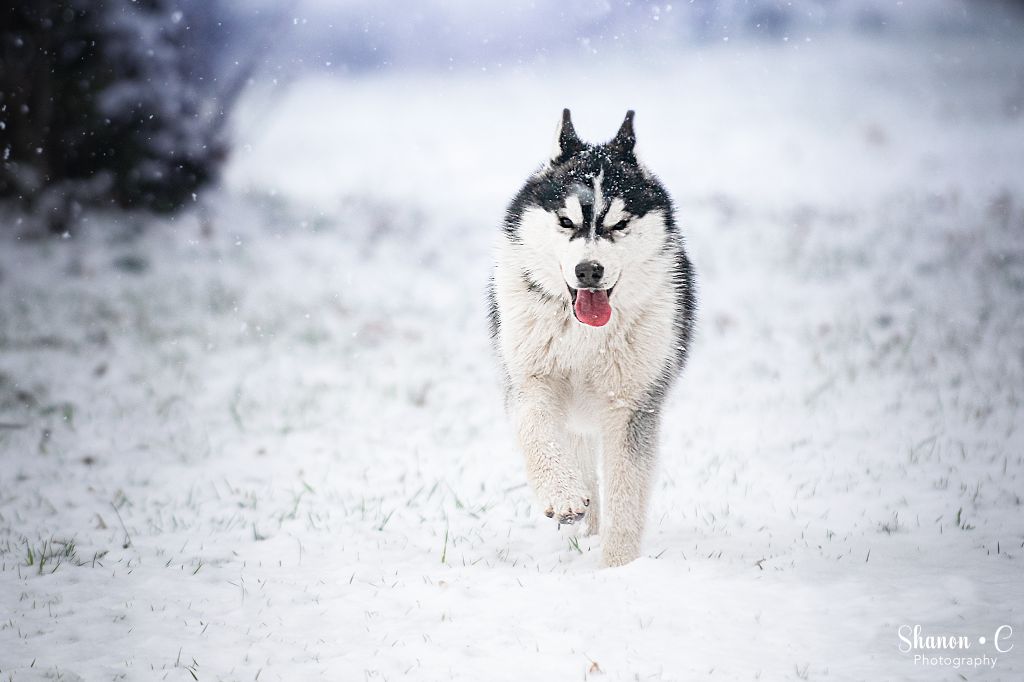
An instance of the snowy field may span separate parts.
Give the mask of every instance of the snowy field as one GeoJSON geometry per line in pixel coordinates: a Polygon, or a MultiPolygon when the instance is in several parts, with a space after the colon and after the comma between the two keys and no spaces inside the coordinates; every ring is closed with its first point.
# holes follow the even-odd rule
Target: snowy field
{"type": "Polygon", "coordinates": [[[198,199],[202,211],[146,229],[96,215],[77,237],[39,243],[0,235],[0,680],[1018,680],[1024,677],[1024,58],[1018,44],[950,36],[934,42],[822,38],[809,42],[724,44],[667,55],[467,71],[308,77],[285,88],[250,93],[223,193],[198,199]],[[598,540],[556,530],[534,501],[502,407],[498,373],[488,343],[482,293],[504,205],[547,151],[562,106],[570,106],[582,137],[609,138],[627,107],[636,108],[640,152],[673,193],[700,284],[699,328],[689,367],[669,402],[643,559],[619,569],[598,569],[598,540]],[[967,635],[973,643],[962,655],[998,657],[995,667],[927,667],[899,650],[898,628],[917,624],[928,634],[967,635]],[[996,653],[992,635],[1004,623],[1014,627],[1012,651],[996,653]]]}

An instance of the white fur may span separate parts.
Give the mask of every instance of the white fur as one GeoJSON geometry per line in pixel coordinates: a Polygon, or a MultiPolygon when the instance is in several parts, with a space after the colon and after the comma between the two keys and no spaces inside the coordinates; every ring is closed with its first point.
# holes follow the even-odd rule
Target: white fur
{"type": "Polygon", "coordinates": [[[632,216],[625,209],[625,205],[621,198],[614,198],[611,203],[604,219],[604,224],[610,226],[615,224],[622,220],[629,220],[632,216]]]}
{"type": "MultiPolygon", "coordinates": [[[[607,565],[621,565],[638,557],[654,460],[653,451],[638,453],[630,449],[630,419],[646,405],[651,387],[657,383],[674,351],[673,321],[675,314],[674,261],[664,243],[670,237],[661,211],[649,212],[609,239],[569,239],[571,231],[558,226],[558,216],[538,208],[527,208],[522,216],[516,241],[506,235],[499,241],[494,281],[496,305],[500,313],[498,347],[509,382],[509,406],[526,460],[528,477],[544,507],[558,517],[585,515],[590,533],[598,533],[598,515],[601,508],[602,561],[607,565]],[[576,287],[574,265],[584,260],[598,260],[605,268],[605,282],[613,287],[611,320],[603,327],[585,326],[573,317],[567,285],[576,287]],[[601,452],[605,495],[601,505],[596,472],[601,452]],[[530,281],[547,295],[531,290],[530,281]]],[[[621,200],[612,200],[609,211],[624,214],[621,200]]],[[[579,207],[567,204],[562,214],[574,217],[579,207]]],[[[595,196],[601,193],[600,183],[594,184],[595,196]]]]}
{"type": "Polygon", "coordinates": [[[578,225],[582,224],[583,218],[583,213],[580,201],[577,195],[573,194],[566,198],[565,208],[562,214],[578,225]]]}
{"type": "Polygon", "coordinates": [[[604,171],[603,167],[594,179],[594,195],[592,219],[589,232],[590,239],[593,240],[596,238],[597,227],[604,210],[604,197],[602,184],[604,179],[604,171]]]}

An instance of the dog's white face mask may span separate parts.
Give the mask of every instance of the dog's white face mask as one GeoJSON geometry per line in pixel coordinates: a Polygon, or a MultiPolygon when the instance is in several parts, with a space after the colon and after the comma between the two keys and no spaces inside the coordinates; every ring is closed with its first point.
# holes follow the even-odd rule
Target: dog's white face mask
{"type": "Polygon", "coordinates": [[[638,162],[634,150],[633,112],[629,112],[614,139],[603,145],[587,145],[577,137],[566,109],[556,134],[556,142],[547,165],[532,178],[516,231],[517,249],[527,265],[523,270],[532,283],[553,296],[570,299],[575,316],[580,323],[601,328],[612,319],[616,306],[623,302],[619,287],[633,282],[633,295],[625,299],[635,299],[644,281],[644,265],[665,247],[668,197],[638,162]]]}
{"type": "Polygon", "coordinates": [[[637,218],[628,211],[622,197],[604,197],[600,174],[590,187],[580,183],[566,196],[562,207],[552,211],[532,206],[525,210],[520,225],[519,235],[531,264],[530,273],[534,281],[554,296],[570,296],[576,320],[598,328],[610,322],[616,304],[615,291],[621,280],[642,277],[643,263],[657,254],[664,244],[665,229],[662,211],[656,210],[637,218]]]}

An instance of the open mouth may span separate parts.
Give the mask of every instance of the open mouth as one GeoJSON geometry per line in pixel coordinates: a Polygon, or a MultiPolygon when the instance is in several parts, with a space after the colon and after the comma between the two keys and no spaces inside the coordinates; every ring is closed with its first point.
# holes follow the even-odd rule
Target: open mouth
{"type": "Polygon", "coordinates": [[[574,315],[578,321],[589,326],[600,327],[608,323],[613,312],[609,301],[615,286],[605,289],[575,289],[567,285],[571,298],[574,315]]]}

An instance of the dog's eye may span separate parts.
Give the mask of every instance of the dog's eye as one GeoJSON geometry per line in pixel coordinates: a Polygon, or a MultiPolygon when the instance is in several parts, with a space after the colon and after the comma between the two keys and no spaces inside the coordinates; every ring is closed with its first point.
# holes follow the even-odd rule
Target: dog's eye
{"type": "Polygon", "coordinates": [[[628,225],[628,220],[621,220],[610,227],[611,230],[615,231],[619,231],[625,229],[628,225]]]}
{"type": "Polygon", "coordinates": [[[559,219],[559,225],[564,228],[571,229],[575,228],[573,221],[569,218],[562,215],[559,219]]]}

